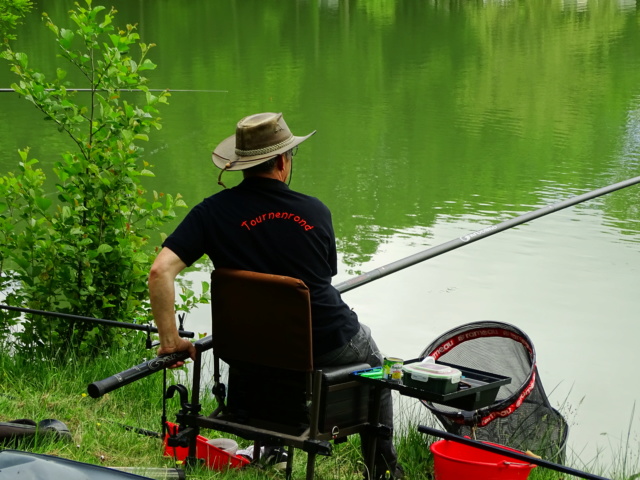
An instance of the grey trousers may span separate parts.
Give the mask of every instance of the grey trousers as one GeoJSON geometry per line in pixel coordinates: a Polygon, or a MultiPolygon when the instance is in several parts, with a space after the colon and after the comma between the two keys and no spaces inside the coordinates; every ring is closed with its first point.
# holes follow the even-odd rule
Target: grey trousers
{"type": "MultiPolygon", "coordinates": [[[[363,362],[367,363],[373,367],[381,366],[383,362],[383,357],[371,335],[370,328],[361,324],[359,332],[344,346],[315,358],[314,362],[316,369],[325,366],[334,366],[352,363],[363,362]]],[[[376,477],[388,470],[394,473],[397,462],[397,454],[392,438],[378,438],[375,460],[376,477]]],[[[379,422],[393,430],[393,407],[390,389],[384,389],[381,396],[381,406],[379,422]]],[[[362,451],[364,456],[372,439],[367,434],[361,434],[362,451]]]]}

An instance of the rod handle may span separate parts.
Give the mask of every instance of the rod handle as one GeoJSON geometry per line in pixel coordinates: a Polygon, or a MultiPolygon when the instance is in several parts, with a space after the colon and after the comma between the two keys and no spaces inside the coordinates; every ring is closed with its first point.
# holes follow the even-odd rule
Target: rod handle
{"type": "MultiPolygon", "coordinates": [[[[88,385],[87,389],[89,395],[93,398],[98,398],[109,392],[143,378],[156,372],[172,366],[179,361],[183,361],[189,358],[189,354],[185,351],[181,351],[166,355],[162,355],[137,365],[126,370],[101,380],[96,381],[88,385]]],[[[198,351],[202,352],[213,347],[212,337],[208,336],[193,343],[198,351]]]]}
{"type": "Polygon", "coordinates": [[[143,378],[151,374],[173,365],[177,362],[189,358],[188,352],[184,351],[160,356],[132,367],[126,370],[101,380],[96,381],[88,385],[87,389],[89,395],[93,398],[98,398],[109,392],[143,378]]]}

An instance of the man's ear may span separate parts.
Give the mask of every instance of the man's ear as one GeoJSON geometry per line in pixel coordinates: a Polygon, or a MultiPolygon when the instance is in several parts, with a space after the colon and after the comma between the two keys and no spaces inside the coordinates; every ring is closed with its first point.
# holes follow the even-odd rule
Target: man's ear
{"type": "Polygon", "coordinates": [[[278,171],[284,171],[286,163],[286,155],[284,154],[279,154],[276,163],[276,167],[278,171]]]}

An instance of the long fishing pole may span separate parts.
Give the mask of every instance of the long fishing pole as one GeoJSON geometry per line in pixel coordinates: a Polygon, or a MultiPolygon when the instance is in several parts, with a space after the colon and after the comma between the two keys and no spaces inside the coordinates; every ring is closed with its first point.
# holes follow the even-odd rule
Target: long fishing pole
{"type": "MultiPolygon", "coordinates": [[[[117,91],[122,92],[147,92],[145,91],[154,92],[169,92],[204,93],[228,93],[228,90],[200,90],[178,89],[149,89],[145,90],[139,89],[129,89],[123,88],[121,89],[117,89],[117,91]]],[[[65,88],[66,91],[73,92],[81,92],[104,91],[108,91],[104,89],[78,88],[65,88]]],[[[0,88],[0,93],[16,92],[11,88],[0,88]]],[[[48,88],[50,89],[45,89],[45,91],[55,91],[56,89],[48,88]]]]}
{"type": "Polygon", "coordinates": [[[509,220],[473,232],[445,243],[375,269],[340,283],[334,287],[340,292],[344,293],[355,288],[400,270],[474,242],[521,224],[594,198],[598,197],[629,186],[640,183],[640,176],[639,176],[562,201],[519,216],[509,220]]]}
{"type": "MultiPolygon", "coordinates": [[[[142,331],[150,333],[157,333],[158,331],[156,327],[152,327],[148,325],[143,325],[104,319],[100,319],[92,317],[79,316],[70,314],[37,310],[0,304],[0,309],[14,311],[31,314],[69,319],[72,320],[87,321],[108,326],[142,331]]],[[[194,338],[195,336],[194,332],[179,330],[179,336],[187,338],[194,338]]]]}
{"type": "MultiPolygon", "coordinates": [[[[531,220],[585,201],[635,184],[640,183],[640,176],[553,204],[506,221],[499,224],[482,229],[413,255],[363,274],[341,283],[336,286],[339,292],[343,293],[382,277],[481,239],[531,220]]],[[[177,352],[169,356],[161,356],[101,381],[95,382],[89,386],[91,397],[97,398],[112,390],[172,365],[177,361],[185,360],[189,355],[185,352],[177,352]]],[[[207,336],[195,343],[202,342],[205,350],[211,347],[211,336],[207,336]]]]}

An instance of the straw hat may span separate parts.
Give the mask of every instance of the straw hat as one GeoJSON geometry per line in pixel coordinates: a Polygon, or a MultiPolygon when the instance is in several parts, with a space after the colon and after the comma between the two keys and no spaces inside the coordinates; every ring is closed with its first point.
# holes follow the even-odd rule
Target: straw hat
{"type": "Polygon", "coordinates": [[[215,149],[212,156],[214,164],[220,169],[228,171],[243,170],[264,162],[297,146],[316,132],[315,130],[306,136],[300,137],[293,135],[283,118],[282,113],[259,113],[244,118],[238,122],[235,134],[222,141],[215,149]]]}

